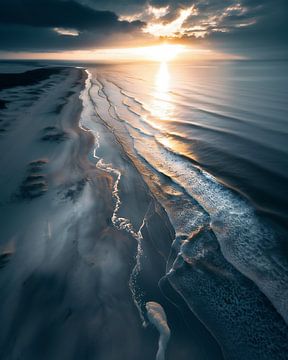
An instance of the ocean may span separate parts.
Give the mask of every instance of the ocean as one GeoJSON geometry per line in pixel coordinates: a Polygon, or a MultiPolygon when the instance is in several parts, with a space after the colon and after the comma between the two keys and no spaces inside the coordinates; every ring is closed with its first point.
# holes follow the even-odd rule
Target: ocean
{"type": "MultiPolygon", "coordinates": [[[[272,341],[274,334],[263,330],[274,320],[268,318],[257,319],[253,325],[248,325],[249,317],[262,311],[269,315],[270,311],[262,310],[263,294],[273,305],[287,322],[287,245],[286,236],[288,193],[286,188],[288,175],[287,115],[288,111],[287,94],[288,62],[233,61],[202,64],[176,64],[171,63],[149,64],[102,65],[88,67],[84,107],[90,107],[90,120],[84,120],[85,126],[93,131],[97,139],[96,156],[108,171],[118,175],[115,191],[121,181],[125,182],[125,171],[106,153],[106,158],[101,156],[101,147],[105,148],[105,135],[102,139],[96,124],[102,124],[111,131],[142,177],[153,195],[166,211],[176,234],[167,264],[163,282],[168,281],[182,296],[190,308],[218,340],[224,352],[231,353],[236,337],[223,335],[223,327],[228,333],[240,332],[243,340],[247,335],[249,326],[256,332],[266,333],[264,341],[272,341]],[[223,311],[228,302],[237,303],[234,315],[229,307],[223,311]],[[220,280],[222,272],[230,274],[228,284],[220,280]],[[202,273],[203,277],[196,281],[194,271],[202,273]],[[210,313],[202,308],[211,306],[210,313]],[[211,305],[211,295],[216,304],[211,305]]],[[[133,210],[122,224],[122,229],[139,229],[139,224],[133,222],[133,210]]],[[[255,354],[244,347],[237,352],[240,359],[244,356],[254,358],[255,354]]],[[[139,306],[147,301],[131,289],[139,306]]],[[[116,199],[121,204],[120,194],[116,199]]],[[[120,214],[117,223],[121,225],[120,214]]]]}
{"type": "MultiPolygon", "coordinates": [[[[110,66],[91,68],[95,85],[107,92],[107,99],[127,124],[127,135],[137,140],[145,137],[149,145],[165,152],[167,156],[177,155],[179,165],[192,164],[210,173],[224,186],[234,190],[249,202],[254,208],[283,222],[287,221],[288,192],[286,187],[288,175],[288,123],[287,119],[288,107],[287,97],[288,69],[287,62],[244,61],[222,62],[217,61],[209,64],[149,64],[110,66]]],[[[147,159],[148,154],[139,149],[139,153],[147,159]]],[[[165,164],[165,154],[158,157],[165,164]]],[[[152,167],[154,162],[148,161],[152,167]]],[[[180,175],[179,181],[183,185],[180,175]]]]}

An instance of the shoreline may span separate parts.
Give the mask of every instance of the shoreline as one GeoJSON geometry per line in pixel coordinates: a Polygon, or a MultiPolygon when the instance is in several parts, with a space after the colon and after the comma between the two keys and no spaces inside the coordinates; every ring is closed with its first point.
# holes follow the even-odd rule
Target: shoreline
{"type": "MultiPolygon", "coordinates": [[[[169,199],[161,198],[159,190],[163,179],[154,174],[135,156],[131,139],[123,142],[122,124],[115,123],[115,128],[105,120],[105,103],[93,103],[93,90],[87,78],[88,70],[64,67],[35,72],[40,76],[32,77],[33,69],[26,80],[0,91],[0,98],[3,102],[0,141],[1,184],[0,215],[5,225],[0,231],[0,287],[5,295],[0,304],[0,314],[5,330],[0,336],[0,358],[17,357],[19,353],[27,360],[37,357],[43,360],[84,357],[100,360],[133,359],[145,360],[155,358],[158,349],[167,346],[167,358],[185,360],[189,357],[218,360],[231,357],[236,335],[242,331],[237,360],[243,359],[242,345],[249,359],[274,359],[275,352],[285,353],[285,324],[269,302],[256,286],[223,258],[222,251],[211,229],[197,228],[188,236],[177,234],[165,204],[179,196],[171,191],[169,199]],[[264,316],[254,320],[253,332],[263,340],[263,349],[255,348],[246,316],[253,316],[258,311],[264,316]],[[274,326],[270,333],[264,330],[272,321],[274,326]],[[237,334],[226,330],[232,322],[237,334]],[[213,297],[205,287],[206,283],[213,291],[213,297]],[[234,315],[243,308],[247,310],[239,316],[234,315]],[[231,288],[235,293],[225,292],[231,288]]],[[[174,212],[186,210],[193,215],[190,202],[183,196],[181,206],[174,202],[174,212]]]]}
{"type": "MultiPolygon", "coordinates": [[[[172,289],[163,293],[158,283],[166,274],[166,262],[170,252],[170,248],[175,237],[175,233],[167,214],[163,207],[149,188],[142,175],[134,157],[129,153],[127,148],[117,136],[115,132],[101,117],[97,111],[97,104],[90,108],[91,95],[88,90],[86,96],[88,103],[84,102],[84,107],[87,111],[88,123],[81,121],[81,126],[93,133],[97,141],[96,153],[93,158],[101,162],[100,170],[114,174],[116,183],[118,180],[116,202],[119,195],[120,206],[117,212],[114,224],[120,230],[132,235],[138,246],[135,256],[136,263],[129,282],[133,298],[140,313],[140,317],[145,325],[149,324],[146,313],[146,304],[153,300],[164,306],[174,332],[168,346],[170,356],[181,356],[176,352],[180,342],[183,349],[183,357],[187,353],[201,353],[208,343],[210,348],[204,351],[209,354],[213,354],[216,359],[223,359],[218,345],[203,324],[189,310],[186,304],[179,299],[172,289]],[[194,327],[190,330],[187,324],[187,317],[194,327]],[[182,306],[171,303],[171,298],[182,306]],[[141,230],[141,237],[138,239],[138,229],[141,230]],[[96,108],[96,118],[93,112],[96,108]],[[119,223],[117,218],[121,219],[119,223]]],[[[89,80],[86,85],[89,89],[89,80]]]]}
{"type": "MultiPolygon", "coordinates": [[[[0,304],[0,315],[5,329],[0,336],[1,358],[16,356],[17,352],[24,352],[25,358],[30,359],[38,353],[38,358],[79,358],[89,349],[89,358],[114,358],[113,349],[105,344],[107,340],[100,330],[105,325],[117,343],[127,344],[116,351],[126,358],[137,357],[138,346],[134,347],[127,343],[128,337],[120,328],[128,324],[135,337],[135,343],[152,342],[146,351],[143,346],[143,359],[152,356],[157,350],[157,336],[152,332],[146,339],[129,291],[128,282],[136,248],[134,239],[116,230],[109,221],[113,213],[112,180],[110,176],[99,171],[89,157],[94,139],[77,126],[82,109],[79,95],[83,82],[82,71],[63,69],[64,74],[55,80],[48,79],[46,84],[39,83],[39,88],[24,88],[28,91],[44,91],[37,100],[22,112],[21,120],[14,119],[15,126],[2,136],[0,147],[7,148],[8,143],[17,143],[17,148],[2,158],[6,166],[2,167],[1,188],[6,184],[6,191],[1,197],[1,217],[6,224],[1,233],[1,262],[0,285],[5,297],[0,304]],[[74,340],[71,349],[67,347],[67,331],[74,340]],[[47,333],[44,343],[41,339],[43,331],[47,333]],[[47,330],[51,327],[49,319],[53,319],[53,330],[47,330]],[[24,332],[31,335],[25,337],[24,332]],[[83,342],[78,344],[77,338],[83,342]],[[42,349],[37,345],[42,343],[42,349]]],[[[9,116],[9,107],[5,111],[9,116]]]]}
{"type": "MultiPolygon", "coordinates": [[[[214,263],[215,259],[210,255],[209,245],[206,250],[206,236],[209,242],[210,235],[215,238],[215,229],[218,236],[221,232],[225,234],[225,223],[223,223],[222,230],[219,221],[222,220],[214,217],[212,223],[210,218],[211,214],[207,213],[207,219],[203,219],[204,223],[207,227],[208,233],[204,232],[205,236],[202,238],[202,232],[203,222],[200,217],[200,221],[197,227],[197,217],[195,223],[189,233],[182,235],[178,233],[171,247],[171,254],[166,258],[167,266],[164,276],[161,281],[164,285],[167,280],[176,292],[181,294],[183,298],[192,311],[215,337],[223,350],[226,357],[232,352],[233,336],[231,341],[225,334],[225,326],[229,327],[229,322],[226,317],[230,317],[230,321],[234,323],[238,332],[243,332],[243,337],[245,345],[244,348],[251,359],[260,358],[264,356],[262,351],[266,352],[267,359],[274,357],[276,350],[272,350],[270,343],[270,338],[275,337],[275,342],[274,346],[279,348],[276,352],[284,353],[287,326],[282,318],[266,297],[267,293],[260,281],[260,275],[256,272],[256,279],[238,266],[237,261],[231,260],[219,239],[211,246],[217,248],[216,258],[218,257],[216,268],[214,263]],[[209,269],[214,268],[216,281],[215,283],[211,282],[212,289],[219,281],[218,286],[221,288],[225,295],[219,294],[218,298],[219,304],[214,304],[215,310],[219,307],[224,307],[226,302],[226,297],[230,297],[229,291],[225,294],[225,281],[221,282],[221,275],[223,271],[231,283],[231,288],[235,288],[235,293],[232,297],[231,304],[238,303],[239,309],[250,306],[251,316],[256,312],[260,311],[263,315],[263,319],[259,318],[254,320],[256,324],[254,331],[259,336],[263,337],[263,347],[266,350],[255,348],[251,337],[245,338],[245,334],[249,329],[246,324],[245,315],[237,317],[236,315],[237,311],[228,307],[221,312],[217,321],[211,321],[209,317],[213,316],[213,306],[210,314],[205,314],[205,310],[197,309],[191,302],[189,295],[191,288],[197,286],[197,283],[193,285],[189,283],[194,281],[193,276],[194,271],[203,271],[203,265],[205,270],[204,272],[208,278],[212,276],[209,269]],[[195,251],[199,251],[203,252],[200,269],[198,270],[197,259],[197,252],[194,255],[195,261],[191,254],[195,251]],[[271,322],[271,318],[275,317],[274,321],[275,325],[271,334],[263,329],[271,322]],[[251,293],[246,300],[237,298],[236,293],[243,291],[251,293]],[[200,241],[194,250],[194,237],[200,232],[200,241]],[[284,341],[277,341],[278,337],[284,341]],[[198,245],[201,250],[197,250],[198,245]],[[182,280],[181,275],[185,275],[182,280]],[[258,289],[259,284],[261,290],[258,289]],[[219,244],[221,249],[219,251],[219,244]],[[263,294],[263,288],[265,295],[263,294]]],[[[145,181],[152,193],[156,193],[158,197],[158,201],[165,208],[165,203],[169,204],[169,199],[162,199],[159,189],[163,185],[161,175],[157,178],[157,175],[146,166],[145,159],[140,159],[134,154],[132,149],[136,150],[133,143],[125,131],[125,120],[122,126],[123,121],[114,108],[115,113],[113,116],[113,105],[103,87],[103,82],[98,79],[96,70],[94,75],[100,85],[93,83],[94,92],[90,96],[91,101],[95,105],[97,121],[103,121],[108,129],[112,129],[113,134],[116,133],[116,139],[119,135],[118,141],[124,149],[124,151],[131,160],[145,181]],[[101,100],[107,98],[107,105],[101,100]],[[93,97],[97,98],[98,104],[94,102],[93,97]],[[107,120],[104,120],[106,116],[105,114],[109,114],[107,120]]],[[[195,204],[191,202],[191,197],[189,202],[193,209],[187,209],[188,217],[191,212],[193,219],[193,212],[199,213],[199,203],[196,198],[195,204]]],[[[279,311],[284,314],[283,310],[277,305],[282,305],[268,293],[268,298],[274,300],[279,311]]],[[[209,304],[210,299],[205,297],[204,292],[198,301],[203,301],[204,305],[206,300],[209,304]]],[[[167,213],[175,211],[181,213],[181,208],[179,204],[179,208],[170,209],[167,213]]],[[[246,208],[247,215],[252,216],[251,207],[246,208]]],[[[232,228],[224,240],[229,239],[228,235],[233,235],[232,228]]],[[[259,225],[261,230],[260,221],[256,217],[256,227],[259,225]]],[[[238,236],[234,241],[236,247],[243,243],[237,244],[238,236]]],[[[207,175],[207,182],[211,182],[212,177],[207,175]]],[[[169,196],[173,199],[173,193],[168,191],[169,196]]],[[[185,205],[186,200],[183,195],[183,205],[185,205]]],[[[239,360],[243,354],[239,350],[239,360]]],[[[232,201],[232,195],[228,201],[232,201]]],[[[233,249],[230,249],[233,257],[233,249]]],[[[190,197],[190,193],[185,194],[190,197]]],[[[263,258],[268,260],[267,256],[263,258]]],[[[248,236],[245,232],[243,235],[248,236]]],[[[167,179],[170,179],[168,174],[167,179]]],[[[237,219],[235,224],[237,226],[237,219]]],[[[253,265],[253,258],[251,265],[253,265]]],[[[163,174],[165,178],[165,172],[163,174]]],[[[218,290],[216,286],[215,290],[218,290]]]]}
{"type": "MultiPolygon", "coordinates": [[[[0,315],[5,329],[0,336],[0,354],[3,359],[21,352],[29,360],[36,354],[44,359],[74,357],[89,349],[89,357],[100,359],[118,359],[119,355],[126,359],[141,359],[154,358],[157,352],[159,335],[153,327],[143,328],[128,285],[136,261],[137,243],[130,233],[117,230],[111,221],[115,204],[113,198],[113,176],[96,167],[93,152],[94,138],[79,128],[79,120],[82,110],[79,94],[85,80],[81,70],[63,68],[47,78],[41,76],[24,86],[8,88],[0,93],[0,98],[9,99],[13,93],[14,100],[3,109],[4,125],[9,122],[9,126],[0,139],[0,149],[7,149],[13,143],[18,145],[2,157],[0,215],[6,225],[1,230],[0,256],[1,261],[0,286],[5,296],[0,303],[0,315]],[[104,326],[112,337],[115,350],[107,345],[106,334],[102,334],[100,329],[104,326]],[[72,349],[67,348],[66,332],[74,339],[72,349]],[[82,339],[82,346],[77,345],[77,338],[82,339]],[[44,344],[42,339],[43,330],[46,334],[44,344]],[[43,345],[47,352],[43,356],[43,345]],[[49,325],[52,318],[54,326],[49,325]],[[30,336],[24,337],[25,332],[30,336]]],[[[124,181],[120,182],[119,192],[125,206],[120,208],[120,218],[125,212],[130,216],[137,230],[140,226],[149,206],[149,225],[145,223],[145,229],[156,234],[163,217],[156,214],[146,187],[128,159],[120,150],[118,160],[125,168],[126,174],[124,181]],[[135,211],[137,204],[141,204],[139,211],[135,211]]],[[[155,271],[152,284],[146,274],[139,282],[149,286],[147,300],[166,302],[158,287],[158,279],[165,274],[164,262],[158,265],[159,256],[152,243],[149,250],[153,255],[155,271]]],[[[169,352],[176,352],[179,339],[173,335],[169,344],[169,352]]],[[[161,237],[172,242],[170,231],[163,222],[161,237]]],[[[179,319],[175,318],[176,326],[184,327],[184,321],[179,319]]],[[[167,312],[173,314],[173,307],[167,312]]]]}

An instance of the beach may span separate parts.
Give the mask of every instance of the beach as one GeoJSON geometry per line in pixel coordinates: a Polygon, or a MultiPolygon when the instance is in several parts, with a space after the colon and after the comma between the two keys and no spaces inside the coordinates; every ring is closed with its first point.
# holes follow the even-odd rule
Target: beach
{"type": "MultiPolygon", "coordinates": [[[[0,173],[0,211],[1,223],[0,236],[0,315],[2,327],[0,334],[0,359],[67,359],[128,360],[137,359],[178,360],[199,359],[260,360],[287,359],[287,259],[284,251],[283,204],[275,202],[268,211],[260,200],[256,210],[246,196],[224,180],[207,167],[201,167],[201,156],[195,160],[187,156],[184,139],[176,151],[174,146],[181,138],[171,123],[170,134],[160,132],[175,119],[169,118],[169,108],[158,105],[163,114],[150,113],[134,92],[128,90],[130,79],[123,70],[126,88],[115,82],[115,72],[108,68],[94,67],[50,66],[15,74],[0,74],[0,173]],[[163,127],[150,119],[162,116],[163,127]],[[273,213],[268,222],[266,213],[273,213]]],[[[166,89],[159,90],[162,103],[169,104],[166,89]]]]}
{"type": "MultiPolygon", "coordinates": [[[[85,81],[83,71],[75,69],[52,69],[48,77],[39,71],[40,79],[32,85],[24,85],[25,92],[35,94],[35,100],[30,103],[23,102],[23,83],[19,89],[12,88],[14,98],[13,105],[18,112],[6,112],[15,120],[1,135],[2,162],[1,181],[1,291],[5,296],[1,297],[1,316],[3,327],[1,334],[1,358],[35,358],[99,358],[136,358],[143,330],[128,287],[129,276],[134,264],[134,255],[137,245],[128,233],[116,231],[110,219],[113,212],[112,186],[113,177],[97,169],[90,157],[94,141],[91,134],[78,128],[81,106],[79,95],[85,81]],[[129,329],[135,338],[134,343],[124,330],[129,329]]],[[[152,353],[154,347],[150,346],[147,350],[152,353]]],[[[143,358],[151,356],[144,353],[143,358]]]]}
{"type": "MultiPolygon", "coordinates": [[[[65,358],[118,359],[153,358],[157,351],[158,333],[152,328],[144,329],[129,284],[135,266],[138,243],[128,231],[119,231],[111,221],[116,204],[112,194],[116,175],[95,167],[97,160],[93,155],[95,140],[92,133],[79,126],[82,105],[79,96],[85,81],[85,71],[65,68],[34,71],[16,83],[6,75],[6,89],[3,98],[12,100],[3,110],[1,140],[1,291],[5,296],[1,297],[1,317],[3,328],[0,341],[1,358],[65,358]]],[[[157,281],[165,272],[164,258],[152,247],[154,240],[161,238],[166,245],[163,251],[168,251],[173,238],[173,231],[165,213],[149,194],[145,185],[108,130],[104,126],[103,131],[107,133],[107,146],[113,146],[114,154],[109,150],[109,155],[126,169],[125,183],[121,183],[121,198],[125,198],[125,208],[121,207],[121,215],[126,212],[133,213],[133,224],[138,231],[145,218],[147,249],[154,256],[149,261],[149,267],[153,263],[153,278],[141,279],[148,284],[149,295],[163,298],[157,287],[157,281]]]]}

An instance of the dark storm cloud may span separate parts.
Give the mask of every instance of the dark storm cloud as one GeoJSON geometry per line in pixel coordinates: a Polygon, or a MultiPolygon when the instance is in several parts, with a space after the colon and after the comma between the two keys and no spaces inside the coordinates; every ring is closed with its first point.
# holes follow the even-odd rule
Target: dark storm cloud
{"type": "Polygon", "coordinates": [[[17,50],[18,51],[36,51],[69,50],[85,49],[90,47],[101,46],[107,38],[107,33],[104,38],[102,31],[101,34],[87,31],[79,33],[79,36],[69,36],[56,33],[53,29],[47,28],[38,28],[27,26],[21,26],[17,25],[13,26],[0,26],[0,48],[9,51],[17,50]]]}
{"type": "Polygon", "coordinates": [[[144,24],[140,21],[127,22],[119,20],[118,16],[112,11],[97,10],[73,0],[2,0],[1,4],[0,19],[0,50],[30,50],[68,49],[83,48],[96,45],[102,42],[107,35],[110,36],[115,33],[130,33],[137,32],[144,24]],[[76,30],[79,36],[71,36],[60,34],[55,32],[55,28],[76,30]]]}
{"type": "MultiPolygon", "coordinates": [[[[288,1],[284,0],[268,0],[264,1],[258,0],[242,0],[242,4],[249,10],[246,15],[248,21],[254,19],[255,23],[251,26],[235,28],[228,32],[224,33],[212,33],[209,37],[211,43],[225,51],[230,51],[254,57],[269,58],[288,58],[288,25],[287,21],[288,5],[288,1]]],[[[236,20],[231,17],[226,19],[226,25],[236,20]]]]}
{"type": "Polygon", "coordinates": [[[149,0],[117,0],[83,0],[76,0],[82,4],[86,4],[95,9],[110,10],[117,13],[118,14],[132,14],[134,13],[143,11],[148,4],[149,4],[149,0]]]}
{"type": "Polygon", "coordinates": [[[1,23],[33,26],[42,27],[54,27],[75,28],[81,30],[85,30],[99,28],[113,28],[126,30],[134,26],[140,26],[139,22],[134,23],[120,22],[117,15],[110,11],[99,11],[92,9],[73,0],[40,0],[13,0],[7,1],[5,0],[1,5],[0,20],[1,23]]]}

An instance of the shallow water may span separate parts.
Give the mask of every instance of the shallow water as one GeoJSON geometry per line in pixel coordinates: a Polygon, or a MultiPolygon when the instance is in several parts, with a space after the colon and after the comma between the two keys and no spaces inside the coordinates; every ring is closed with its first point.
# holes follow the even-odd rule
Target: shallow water
{"type": "MultiPolygon", "coordinates": [[[[288,175],[287,158],[287,90],[288,68],[286,62],[218,62],[204,65],[148,64],[90,67],[91,81],[89,89],[90,105],[96,113],[99,120],[109,127],[144,179],[150,190],[165,209],[177,234],[167,264],[167,279],[183,297],[188,305],[218,340],[224,352],[230,347],[225,331],[221,334],[218,327],[228,329],[225,316],[211,323],[208,316],[194,304],[190,294],[195,281],[192,270],[197,270],[197,266],[187,270],[187,264],[194,264],[200,256],[209,269],[207,283],[215,276],[223,288],[215,301],[224,309],[227,296],[241,308],[249,307],[252,315],[263,311],[263,317],[255,322],[267,349],[254,348],[247,339],[244,350],[249,358],[264,358],[263,351],[269,359],[275,355],[268,342],[273,336],[285,339],[285,325],[274,309],[288,322],[287,302],[288,264],[287,257],[286,230],[276,222],[284,223],[287,218],[288,195],[286,189],[288,175]],[[215,267],[201,237],[200,247],[192,257],[189,243],[202,231],[207,234],[211,231],[220,246],[221,254],[215,267]],[[237,294],[243,276],[245,286],[242,291],[251,293],[243,303],[237,294]],[[221,279],[223,268],[227,279],[232,282],[235,294],[229,292],[221,279]],[[275,327],[272,331],[264,330],[271,321],[271,317],[275,316],[275,327]],[[262,301],[267,298],[273,304],[274,310],[269,303],[262,301]]],[[[229,317],[237,329],[245,334],[245,319],[237,319],[237,312],[228,310],[229,317]]],[[[208,302],[207,298],[202,294],[199,301],[208,302]]],[[[281,342],[275,345],[281,349],[281,342]]],[[[236,358],[242,359],[241,352],[236,358]]]]}
{"type": "Polygon", "coordinates": [[[117,111],[134,127],[148,135],[152,135],[163,147],[190,159],[216,176],[218,180],[239,192],[252,201],[254,206],[284,221],[287,217],[288,194],[285,187],[288,176],[288,144],[287,140],[288,128],[287,114],[288,110],[287,96],[288,66],[286,62],[216,62],[212,64],[201,65],[181,64],[161,64],[109,66],[101,69],[100,81],[102,80],[110,99],[117,107],[117,111]]]}

